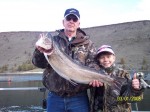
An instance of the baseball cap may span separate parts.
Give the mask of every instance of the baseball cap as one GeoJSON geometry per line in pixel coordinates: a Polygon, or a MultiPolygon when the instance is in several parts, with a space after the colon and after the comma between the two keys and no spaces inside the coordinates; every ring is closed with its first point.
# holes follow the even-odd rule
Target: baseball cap
{"type": "Polygon", "coordinates": [[[67,8],[64,14],[64,17],[66,17],[71,14],[75,15],[78,19],[80,19],[80,15],[78,10],[74,8],[69,8],[68,10],[67,8]]]}
{"type": "Polygon", "coordinates": [[[99,47],[96,54],[98,55],[103,52],[108,52],[113,54],[114,55],[115,55],[114,51],[113,51],[111,46],[107,45],[101,45],[103,46],[99,47]]]}

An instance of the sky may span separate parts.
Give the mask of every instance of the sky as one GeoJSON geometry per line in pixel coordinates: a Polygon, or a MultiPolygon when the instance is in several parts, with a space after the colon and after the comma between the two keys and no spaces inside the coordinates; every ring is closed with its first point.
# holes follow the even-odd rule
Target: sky
{"type": "Polygon", "coordinates": [[[79,10],[81,18],[80,21],[80,27],[83,28],[106,25],[115,24],[134,21],[146,20],[150,20],[150,15],[148,11],[150,10],[149,3],[150,5],[150,0],[0,0],[0,32],[19,31],[55,31],[55,30],[63,28],[62,21],[64,18],[64,13],[66,9],[71,8],[75,8],[79,10]]]}

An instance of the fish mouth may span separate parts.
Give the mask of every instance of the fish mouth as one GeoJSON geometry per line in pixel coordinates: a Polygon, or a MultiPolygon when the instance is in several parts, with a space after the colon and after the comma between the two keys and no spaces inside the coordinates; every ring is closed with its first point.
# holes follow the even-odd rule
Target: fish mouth
{"type": "Polygon", "coordinates": [[[43,51],[45,53],[49,53],[53,51],[52,47],[51,49],[46,49],[42,47],[38,46],[37,46],[39,50],[40,48],[40,51],[43,51]]]}

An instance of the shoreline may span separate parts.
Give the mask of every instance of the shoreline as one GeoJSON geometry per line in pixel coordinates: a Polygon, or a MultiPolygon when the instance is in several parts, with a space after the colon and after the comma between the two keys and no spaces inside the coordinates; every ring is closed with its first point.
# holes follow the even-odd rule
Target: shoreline
{"type": "Polygon", "coordinates": [[[7,73],[0,73],[0,76],[4,76],[13,75],[30,75],[28,74],[33,75],[38,75],[44,73],[42,71],[36,72],[31,72],[27,71],[29,72],[17,72],[9,73],[11,72],[7,73]]]}

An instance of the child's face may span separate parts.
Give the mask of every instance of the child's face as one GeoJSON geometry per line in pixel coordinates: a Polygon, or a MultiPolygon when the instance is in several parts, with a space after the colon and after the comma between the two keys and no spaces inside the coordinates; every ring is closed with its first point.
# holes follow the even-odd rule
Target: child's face
{"type": "Polygon", "coordinates": [[[107,53],[103,54],[101,54],[98,59],[98,60],[100,64],[101,65],[105,68],[111,67],[115,61],[115,56],[113,54],[109,53],[105,54],[107,53]]]}

